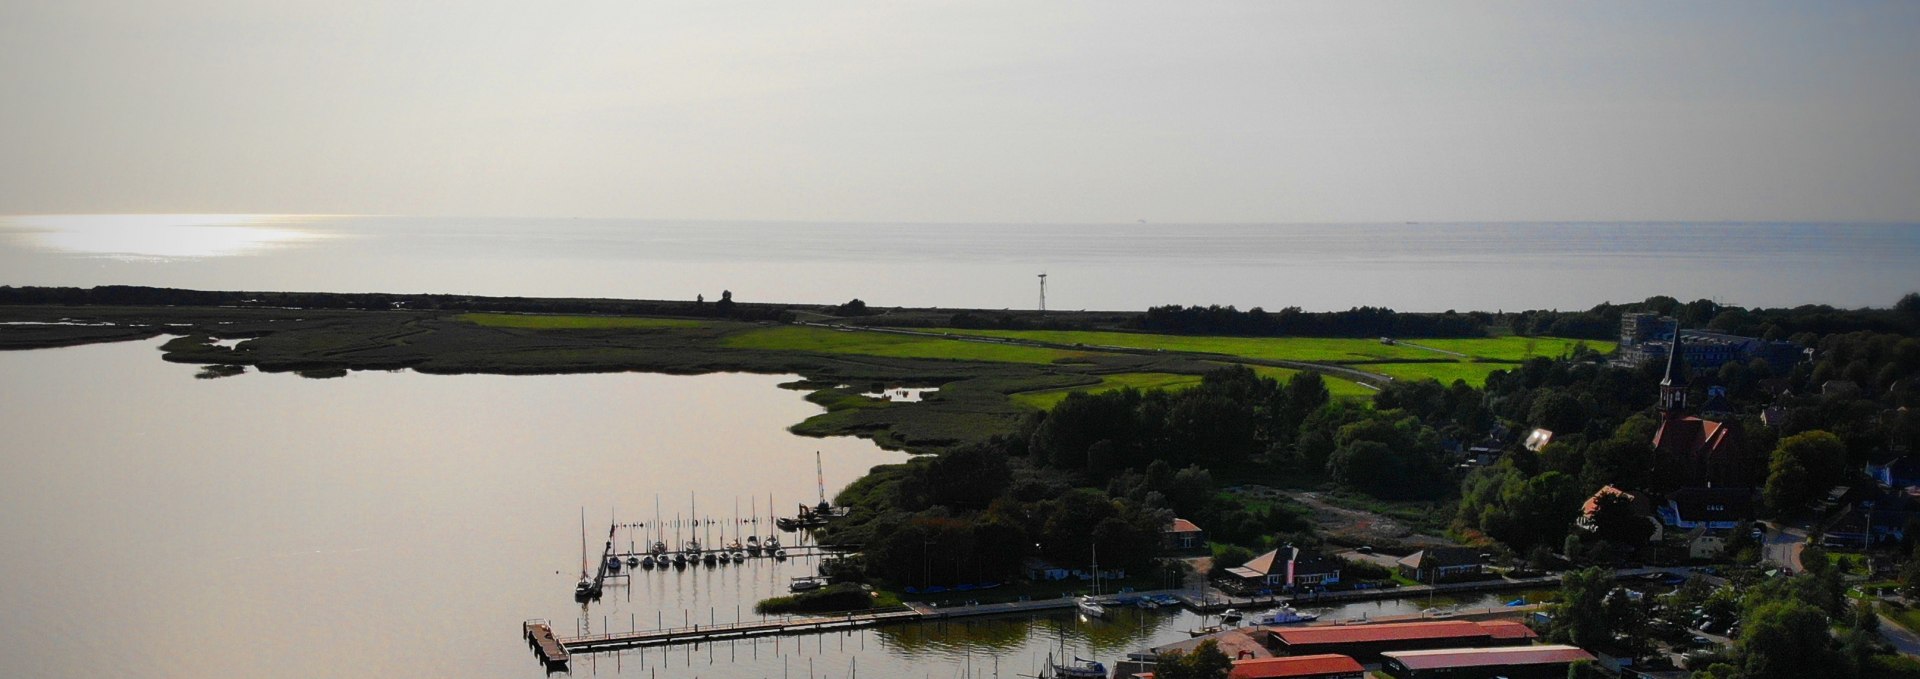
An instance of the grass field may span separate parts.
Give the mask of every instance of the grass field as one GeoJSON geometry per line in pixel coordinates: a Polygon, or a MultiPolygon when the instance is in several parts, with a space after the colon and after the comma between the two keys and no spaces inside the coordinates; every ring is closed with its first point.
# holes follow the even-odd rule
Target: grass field
{"type": "Polygon", "coordinates": [[[1044,348],[867,332],[845,332],[820,328],[788,326],[758,329],[730,336],[724,340],[724,345],[731,348],[881,356],[888,357],[1047,364],[1078,357],[1084,353],[1044,348]]]}
{"type": "Polygon", "coordinates": [[[1415,380],[1432,378],[1446,385],[1456,380],[1463,380],[1473,387],[1483,387],[1488,375],[1495,371],[1514,368],[1515,364],[1499,363],[1479,363],[1462,361],[1441,363],[1403,363],[1373,364],[1355,367],[1371,372],[1389,375],[1398,380],[1415,380]]]}
{"type": "MultiPolygon", "coordinates": [[[[1042,390],[1012,394],[1010,398],[1017,403],[1043,409],[1050,409],[1069,394],[1076,392],[1096,393],[1132,387],[1143,391],[1153,389],[1179,390],[1199,384],[1202,378],[1198,375],[1165,373],[1122,373],[1102,376],[1101,382],[1093,385],[1042,390]]],[[[1336,398],[1370,398],[1376,391],[1347,380],[1327,376],[1324,381],[1331,395],[1336,398]]],[[[1265,366],[1254,366],[1255,373],[1284,383],[1299,372],[1289,369],[1265,366]]]]}
{"type": "Polygon", "coordinates": [[[1340,362],[1429,359],[1445,355],[1415,348],[1383,344],[1373,339],[1335,338],[1265,338],[1165,335],[1100,331],[1025,331],[941,329],[954,334],[1013,338],[1062,344],[1084,344],[1091,348],[1101,346],[1215,353],[1249,358],[1319,362],[1340,362]]]}
{"type": "Polygon", "coordinates": [[[1153,389],[1179,390],[1199,384],[1202,376],[1166,373],[1124,373],[1101,376],[1101,382],[1095,385],[1017,393],[1009,396],[1014,402],[1040,409],[1050,409],[1071,394],[1076,392],[1097,393],[1116,390],[1126,387],[1132,387],[1143,391],[1153,389]]]}
{"type": "MultiPolygon", "coordinates": [[[[1065,344],[1216,353],[1258,359],[1336,363],[1444,359],[1450,355],[1401,344],[1387,345],[1376,339],[1279,337],[1271,338],[1170,335],[1103,331],[1034,331],[942,329],[951,334],[1002,337],[1065,344]]],[[[1496,338],[1409,340],[1417,344],[1494,361],[1519,361],[1532,356],[1559,357],[1580,340],[1508,336],[1496,338]]],[[[1588,346],[1603,353],[1613,351],[1614,345],[1608,342],[1585,341],[1588,346]]]]}
{"type": "Polygon", "coordinates": [[[458,320],[489,327],[529,329],[636,329],[701,327],[703,322],[690,320],[642,317],[546,315],[486,313],[468,313],[457,316],[458,320]]]}
{"type": "Polygon", "coordinates": [[[1464,339],[1413,339],[1407,341],[1423,346],[1466,354],[1479,358],[1498,361],[1521,361],[1534,357],[1542,356],[1556,358],[1568,353],[1577,344],[1583,343],[1588,347],[1600,353],[1611,353],[1616,347],[1614,342],[1543,337],[1506,336],[1494,338],[1464,339]]]}
{"type": "MultiPolygon", "coordinates": [[[[1338,398],[1371,398],[1377,391],[1349,380],[1323,374],[1323,381],[1331,396],[1338,398]]],[[[1251,366],[1257,374],[1284,383],[1300,371],[1290,369],[1268,366],[1251,366]]]]}

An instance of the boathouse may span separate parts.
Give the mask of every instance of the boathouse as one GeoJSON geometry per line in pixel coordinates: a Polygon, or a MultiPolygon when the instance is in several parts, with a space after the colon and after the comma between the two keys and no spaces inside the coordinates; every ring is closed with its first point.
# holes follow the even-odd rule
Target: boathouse
{"type": "Polygon", "coordinates": [[[1269,628],[1268,646],[1276,655],[1287,656],[1330,654],[1347,655],[1363,663],[1379,663],[1385,652],[1450,648],[1476,648],[1527,645],[1538,635],[1519,622],[1450,620],[1381,624],[1291,627],[1269,628]]]}
{"type": "MultiPolygon", "coordinates": [[[[1227,679],[1366,679],[1366,669],[1351,657],[1330,654],[1323,655],[1234,660],[1227,679]]],[[[1127,675],[1140,679],[1153,679],[1152,671],[1127,675]]]]}
{"type": "Polygon", "coordinates": [[[1577,647],[1564,645],[1542,645],[1519,648],[1462,648],[1388,652],[1383,654],[1382,673],[1397,679],[1478,679],[1496,677],[1511,679],[1559,679],[1568,675],[1570,665],[1580,660],[1595,661],[1595,655],[1577,647]]]}

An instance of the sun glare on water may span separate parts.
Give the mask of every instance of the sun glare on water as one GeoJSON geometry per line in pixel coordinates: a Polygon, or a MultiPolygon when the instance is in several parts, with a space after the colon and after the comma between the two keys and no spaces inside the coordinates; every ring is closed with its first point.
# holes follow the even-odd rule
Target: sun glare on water
{"type": "Polygon", "coordinates": [[[133,258],[202,258],[244,255],[275,248],[299,245],[334,237],[336,235],[298,228],[302,224],[314,221],[319,217],[303,215],[191,215],[171,214],[163,215],[33,215],[0,217],[0,227],[15,232],[32,246],[78,255],[133,258]]]}

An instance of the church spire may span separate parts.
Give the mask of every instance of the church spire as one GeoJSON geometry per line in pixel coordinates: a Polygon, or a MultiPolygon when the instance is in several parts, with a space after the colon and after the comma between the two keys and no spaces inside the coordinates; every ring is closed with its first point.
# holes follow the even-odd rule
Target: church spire
{"type": "Polygon", "coordinates": [[[1676,320],[1672,338],[1669,344],[1669,353],[1665,375],[1660,384],[1660,410],[1667,415],[1677,415],[1686,408],[1687,392],[1687,369],[1683,357],[1681,330],[1676,320]]]}

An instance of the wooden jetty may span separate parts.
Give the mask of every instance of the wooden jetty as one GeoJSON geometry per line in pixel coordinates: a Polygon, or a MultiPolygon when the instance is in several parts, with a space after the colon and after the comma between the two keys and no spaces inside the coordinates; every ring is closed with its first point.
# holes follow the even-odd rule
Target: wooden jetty
{"type": "Polygon", "coordinates": [[[692,643],[789,634],[807,634],[850,630],[897,622],[907,622],[921,619],[921,613],[905,607],[854,612],[840,615],[770,620],[633,631],[563,638],[556,642],[568,652],[594,652],[646,646],[692,643]]]}
{"type": "MultiPolygon", "coordinates": [[[[956,618],[1020,614],[1076,608],[1075,599],[1068,597],[942,607],[919,604],[825,616],[803,617],[610,633],[558,639],[558,643],[571,653],[587,653],[645,646],[670,645],[767,636],[845,631],[882,625],[956,618]]],[[[1140,592],[1128,596],[1152,595],[1157,592],[1140,592]]],[[[1171,594],[1176,590],[1167,590],[1159,593],[1171,594]]]]}
{"type": "Polygon", "coordinates": [[[523,623],[523,635],[535,654],[549,670],[566,670],[570,662],[570,652],[552,632],[550,623],[546,620],[528,620],[523,623]]]}

